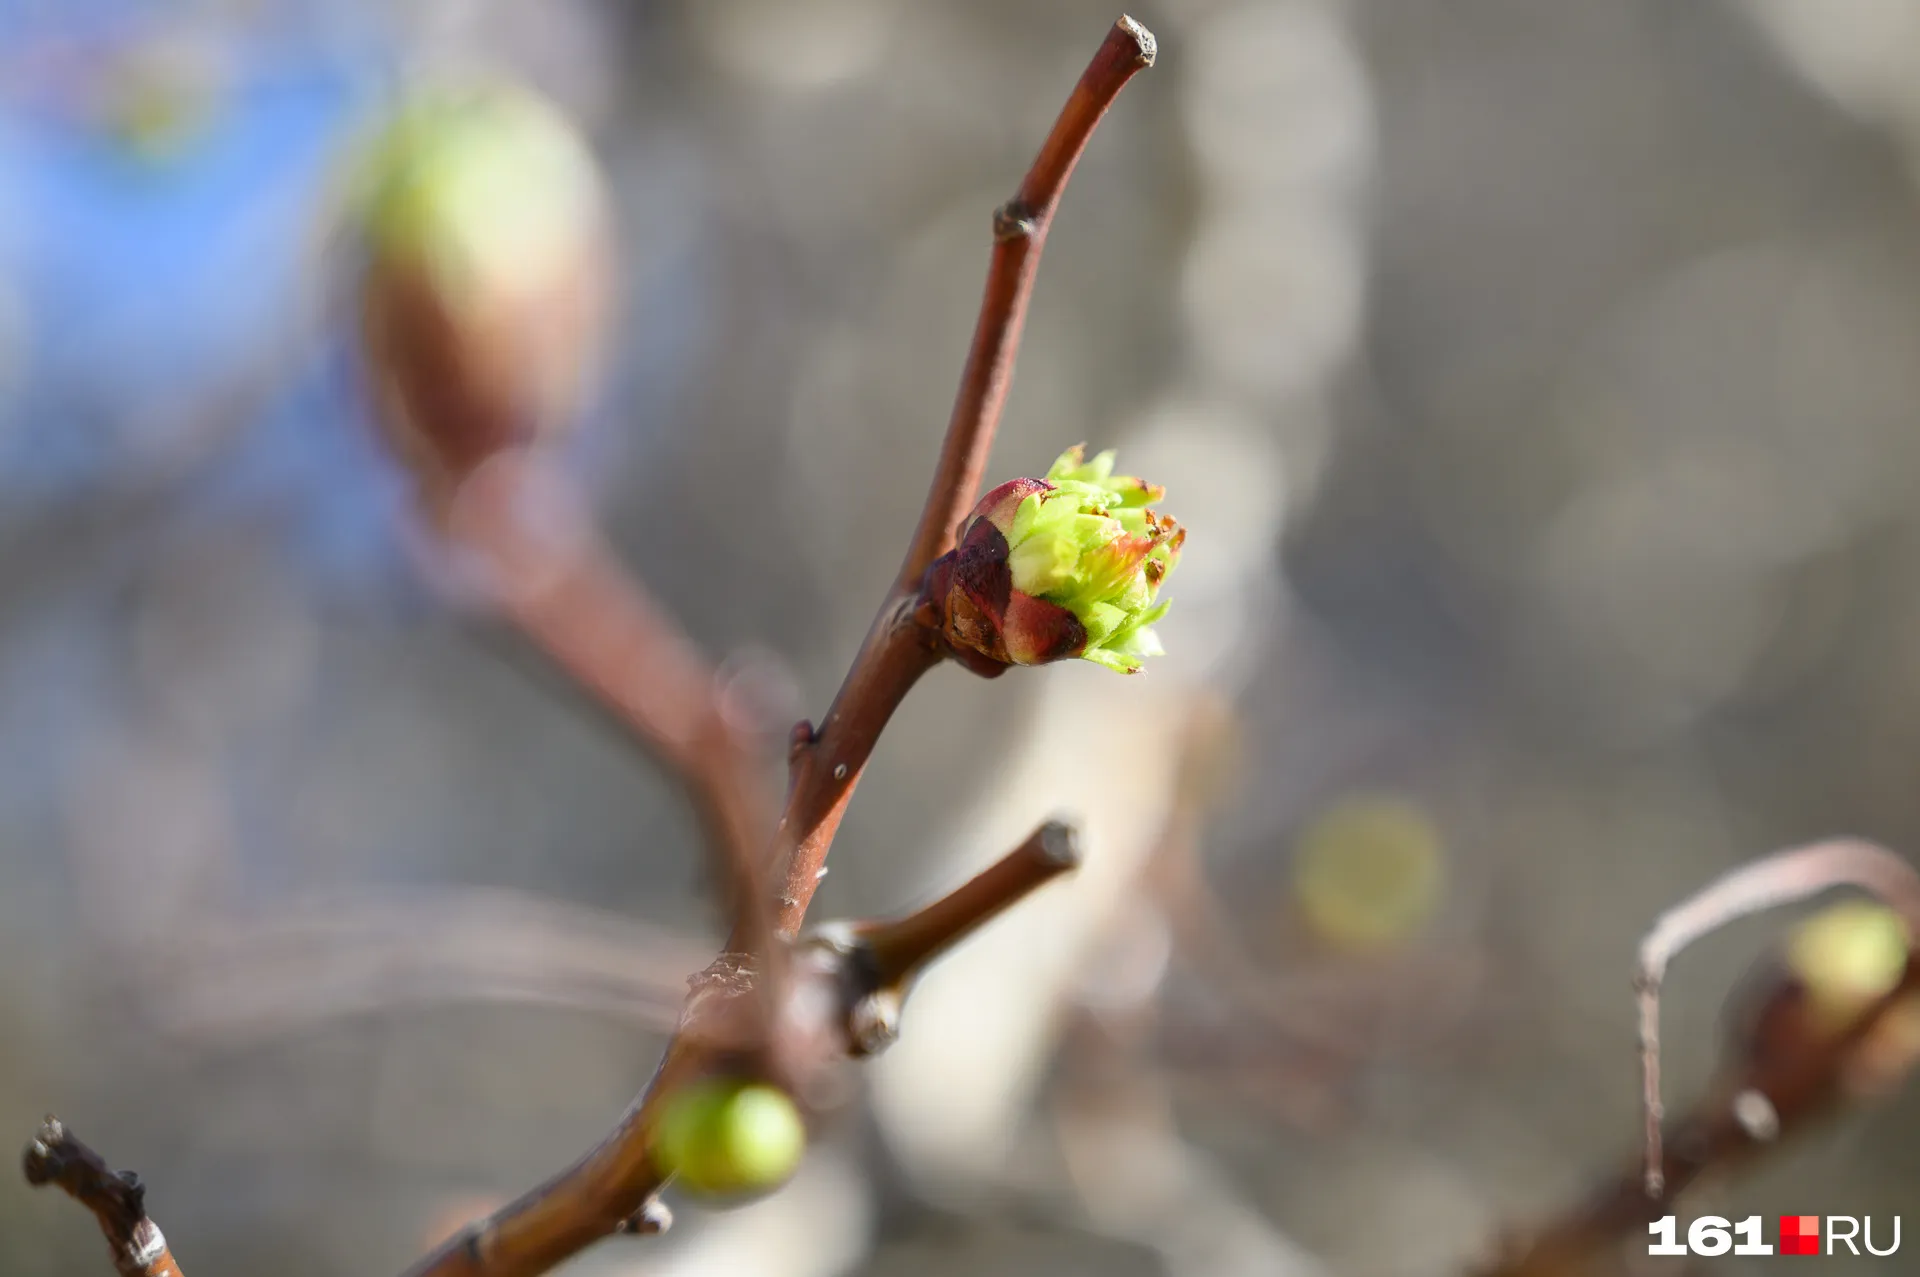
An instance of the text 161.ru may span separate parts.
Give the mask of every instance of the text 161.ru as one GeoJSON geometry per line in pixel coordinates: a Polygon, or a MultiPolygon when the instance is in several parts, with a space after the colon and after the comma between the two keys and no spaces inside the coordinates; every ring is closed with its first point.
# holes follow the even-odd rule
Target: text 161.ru
{"type": "Polygon", "coordinates": [[[1788,1215],[1778,1217],[1777,1244],[1763,1240],[1763,1217],[1755,1214],[1736,1221],[1712,1215],[1694,1218],[1681,1238],[1676,1217],[1669,1215],[1650,1222],[1648,1254],[1660,1256],[1721,1256],[1820,1255],[1891,1256],[1900,1249],[1901,1217],[1875,1217],[1788,1215]]]}

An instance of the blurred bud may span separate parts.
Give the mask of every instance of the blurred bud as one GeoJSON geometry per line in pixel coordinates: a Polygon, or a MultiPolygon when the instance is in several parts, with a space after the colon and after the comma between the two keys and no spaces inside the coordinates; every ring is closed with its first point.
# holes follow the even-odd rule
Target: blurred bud
{"type": "Polygon", "coordinates": [[[364,347],[380,393],[381,425],[421,482],[436,491],[457,483],[487,458],[507,448],[527,445],[566,424],[575,412],[603,335],[607,298],[608,251],[606,198],[598,164],[571,124],[550,104],[515,86],[488,84],[420,90],[393,118],[367,156],[359,213],[366,260],[361,293],[364,347]]]}
{"type": "Polygon", "coordinates": [[[1384,796],[1347,799],[1321,815],[1301,834],[1294,851],[1295,902],[1305,923],[1318,939],[1348,951],[1373,952],[1393,948],[1410,941],[1435,912],[1445,880],[1441,840],[1427,816],[1414,805],[1384,796]]]}
{"type": "Polygon", "coordinates": [[[961,530],[959,545],[930,572],[928,595],[942,611],[943,630],[949,642],[982,672],[1078,657],[1123,673],[1139,672],[1143,658],[1163,652],[1151,625],[1166,613],[1168,604],[1157,601],[1158,588],[1176,564],[1186,533],[1175,521],[1146,507],[1165,491],[1140,479],[1111,475],[1115,454],[1109,450],[1086,462],[1082,445],[1073,447],[1055,462],[1044,479],[1016,478],[984,495],[961,530]]]}
{"type": "MultiPolygon", "coordinates": [[[[1750,1067],[1769,1067],[1820,1050],[1890,992],[1904,976],[1911,942],[1905,924],[1896,912],[1871,901],[1849,900],[1816,912],[1797,925],[1783,946],[1758,962],[1728,1002],[1734,1056],[1750,1067]]],[[[1903,1071],[1920,1045],[1913,1041],[1914,1018],[1903,1009],[1890,1013],[1857,1049],[1862,1064],[1875,1067],[1880,1055],[1903,1071]]]]}
{"type": "Polygon", "coordinates": [[[805,1122],[790,1095],[768,1083],[716,1076],[683,1087],[666,1097],[654,1130],[653,1145],[656,1164],[690,1192],[706,1197],[731,1197],[768,1191],[787,1181],[797,1167],[806,1145],[805,1122]]]}
{"type": "Polygon", "coordinates": [[[1857,900],[1836,904],[1809,917],[1794,930],[1787,947],[1787,965],[1805,985],[1815,1012],[1834,1029],[1842,1028],[1893,988],[1905,971],[1910,940],[1904,923],[1894,911],[1880,904],[1857,900]]]}

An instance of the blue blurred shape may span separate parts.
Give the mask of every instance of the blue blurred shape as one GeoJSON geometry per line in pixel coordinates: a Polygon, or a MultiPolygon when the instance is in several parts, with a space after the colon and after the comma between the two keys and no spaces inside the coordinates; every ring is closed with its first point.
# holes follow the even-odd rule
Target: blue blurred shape
{"type": "Polygon", "coordinates": [[[0,8],[0,310],[0,491],[16,499],[73,497],[99,484],[137,483],[152,473],[172,474],[269,401],[311,330],[325,213],[341,150],[383,82],[382,47],[339,27],[324,41],[306,23],[248,30],[140,30],[119,18],[134,6],[96,3],[66,6],[57,20],[22,20],[22,5],[0,8]]]}

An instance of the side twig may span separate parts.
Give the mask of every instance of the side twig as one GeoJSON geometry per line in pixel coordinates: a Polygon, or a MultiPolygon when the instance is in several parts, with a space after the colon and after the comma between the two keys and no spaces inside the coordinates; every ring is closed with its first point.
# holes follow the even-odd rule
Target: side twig
{"type": "Polygon", "coordinates": [[[67,1130],[57,1118],[49,1116],[23,1155],[23,1168],[27,1179],[33,1186],[55,1185],[88,1209],[95,1217],[107,1241],[116,1271],[126,1277],[182,1277],[182,1271],[172,1256],[162,1232],[145,1212],[145,1187],[133,1172],[113,1172],[99,1155],[67,1130]]]}
{"type": "Polygon", "coordinates": [[[1050,821],[1037,828],[1018,847],[947,896],[900,920],[861,926],[860,935],[873,957],[883,984],[900,985],[910,982],[933,960],[1043,884],[1078,866],[1081,856],[1075,829],[1061,821],[1050,821]]]}
{"type": "Polygon", "coordinates": [[[902,918],[880,921],[826,924],[814,930],[809,952],[826,954],[840,987],[847,1055],[875,1055],[896,1039],[902,1005],[921,974],[935,961],[980,928],[1042,886],[1079,865],[1081,858],[1077,830],[1058,820],[1043,823],[1009,853],[949,894],[902,918]]]}

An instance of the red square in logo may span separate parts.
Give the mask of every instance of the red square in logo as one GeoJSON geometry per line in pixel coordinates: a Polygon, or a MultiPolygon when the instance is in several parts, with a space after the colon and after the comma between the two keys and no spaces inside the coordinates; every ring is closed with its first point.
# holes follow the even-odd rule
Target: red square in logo
{"type": "Polygon", "coordinates": [[[1819,1255],[1820,1216],[1780,1216],[1779,1255],[1819,1255]]]}

